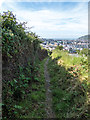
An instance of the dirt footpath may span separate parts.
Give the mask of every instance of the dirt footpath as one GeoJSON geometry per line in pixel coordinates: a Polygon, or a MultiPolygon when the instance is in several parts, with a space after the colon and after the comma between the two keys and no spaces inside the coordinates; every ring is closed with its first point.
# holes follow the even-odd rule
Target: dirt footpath
{"type": "Polygon", "coordinates": [[[50,86],[50,79],[47,66],[49,59],[49,57],[45,63],[44,68],[45,81],[46,93],[46,108],[47,118],[55,118],[55,115],[52,109],[52,94],[50,88],[51,84],[50,86]]]}

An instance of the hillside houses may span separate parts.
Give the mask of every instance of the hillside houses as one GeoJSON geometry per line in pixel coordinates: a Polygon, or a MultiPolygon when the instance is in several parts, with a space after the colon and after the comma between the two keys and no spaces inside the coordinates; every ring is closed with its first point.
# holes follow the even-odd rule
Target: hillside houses
{"type": "Polygon", "coordinates": [[[44,39],[41,45],[46,49],[49,49],[50,51],[53,50],[58,46],[63,46],[63,50],[68,50],[69,52],[72,48],[72,51],[81,50],[84,48],[88,48],[88,41],[86,41],[82,40],[84,41],[79,40],[81,41],[77,40],[58,40],[48,39],[44,39]]]}

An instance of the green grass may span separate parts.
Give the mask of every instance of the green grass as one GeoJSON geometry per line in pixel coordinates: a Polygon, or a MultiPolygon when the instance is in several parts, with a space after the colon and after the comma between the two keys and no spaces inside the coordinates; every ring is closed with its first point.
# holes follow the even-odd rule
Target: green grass
{"type": "Polygon", "coordinates": [[[88,87],[86,79],[83,80],[86,82],[81,81],[79,77],[79,75],[81,76],[86,72],[87,68],[87,63],[82,62],[82,58],[81,57],[77,58],[75,57],[69,56],[67,52],[62,51],[58,50],[54,50],[52,53],[51,58],[49,61],[48,65],[48,69],[50,74],[51,82],[51,86],[53,98],[53,109],[55,113],[57,118],[62,119],[68,119],[66,118],[74,119],[72,118],[79,119],[83,119],[81,120],[87,119],[88,115],[87,109],[88,111],[88,105],[86,101],[88,101],[88,94],[87,96],[88,91],[88,87]],[[61,62],[58,66],[58,60],[62,60],[63,62],[63,63],[61,62]],[[76,70],[76,69],[80,64],[79,70],[76,70]],[[83,71],[82,75],[81,72],[81,71],[83,71]]]}
{"type": "Polygon", "coordinates": [[[19,104],[17,105],[21,107],[21,109],[18,109],[16,110],[17,118],[25,119],[28,118],[26,119],[35,118],[44,118],[46,117],[45,106],[45,85],[44,70],[44,64],[46,60],[45,58],[44,60],[39,63],[38,75],[37,77],[38,81],[37,82],[33,82],[30,87],[29,93],[26,95],[25,99],[24,99],[20,102],[16,104],[19,104]]]}
{"type": "Polygon", "coordinates": [[[68,52],[57,50],[59,49],[55,49],[52,54],[53,55],[51,55],[53,59],[58,58],[56,57],[61,57],[61,58],[64,62],[64,64],[68,66],[71,65],[79,65],[80,64],[82,59],[84,58],[80,57],[77,57],[73,56],[73,57],[68,54],[68,52]]]}
{"type": "Polygon", "coordinates": [[[66,70],[67,69],[71,67],[74,67],[72,68],[76,70],[74,71],[75,73],[78,68],[78,71],[77,73],[81,73],[78,75],[83,78],[80,79],[84,79],[88,78],[88,58],[86,57],[78,56],[80,57],[71,56],[67,53],[69,52],[58,50],[60,49],[57,49],[53,50],[53,51],[51,55],[52,59],[58,60],[57,61],[57,63],[62,65],[65,66],[66,70]]]}

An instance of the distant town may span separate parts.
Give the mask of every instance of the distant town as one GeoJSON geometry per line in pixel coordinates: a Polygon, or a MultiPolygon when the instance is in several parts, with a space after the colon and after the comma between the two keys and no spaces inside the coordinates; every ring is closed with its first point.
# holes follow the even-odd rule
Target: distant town
{"type": "Polygon", "coordinates": [[[66,50],[70,52],[71,53],[75,53],[77,49],[78,50],[82,50],[84,48],[88,48],[88,36],[86,35],[87,36],[83,36],[75,40],[71,39],[73,40],[63,39],[65,40],[59,39],[42,39],[43,43],[42,41],[41,46],[43,46],[43,48],[48,49],[51,51],[53,50],[58,46],[63,46],[63,50],[66,50]]]}

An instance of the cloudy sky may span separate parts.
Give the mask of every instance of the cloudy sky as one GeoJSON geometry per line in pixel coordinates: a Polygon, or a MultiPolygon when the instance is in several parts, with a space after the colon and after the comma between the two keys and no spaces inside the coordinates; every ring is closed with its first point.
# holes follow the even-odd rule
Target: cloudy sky
{"type": "Polygon", "coordinates": [[[36,2],[37,0],[33,2],[28,0],[25,0],[28,2],[26,2],[23,0],[22,1],[22,3],[20,0],[16,0],[19,2],[16,2],[13,0],[13,2],[7,0],[7,3],[5,0],[1,0],[3,1],[0,1],[0,12],[3,13],[1,12],[9,10],[11,11],[15,14],[16,14],[17,19],[18,19],[21,21],[25,21],[27,22],[27,26],[32,27],[32,26],[34,27],[30,30],[36,33],[38,35],[44,38],[77,38],[84,35],[88,34],[88,1],[82,0],[83,2],[75,0],[77,1],[76,2],[73,0],[74,1],[69,0],[67,1],[63,0],[59,2],[55,1],[54,2],[50,1],[46,2],[36,2]]]}

